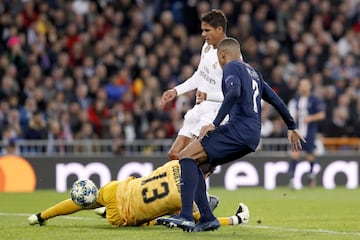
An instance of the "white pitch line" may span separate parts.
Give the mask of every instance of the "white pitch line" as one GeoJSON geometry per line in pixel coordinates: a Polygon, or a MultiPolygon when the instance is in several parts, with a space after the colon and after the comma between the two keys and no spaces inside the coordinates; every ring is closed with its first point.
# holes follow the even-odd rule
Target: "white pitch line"
{"type": "MultiPolygon", "coordinates": [[[[98,220],[100,219],[95,217],[93,218],[85,217],[81,217],[65,216],[59,216],[56,218],[62,218],[74,220],[98,220]]],[[[0,216],[12,216],[27,217],[33,214],[17,213],[8,213],[0,212],[0,216]]]]}
{"type": "MultiPolygon", "coordinates": [[[[351,235],[360,236],[360,232],[353,232],[337,231],[322,229],[309,229],[291,228],[283,227],[269,226],[261,225],[263,226],[249,225],[241,225],[241,227],[257,229],[272,230],[292,232],[297,232],[316,233],[320,233],[332,235],[351,235]]],[[[59,217],[74,220],[99,220],[99,218],[93,217],[95,218],[85,217],[84,217],[62,216],[57,216],[59,217]]],[[[0,212],[0,216],[12,216],[27,217],[33,214],[17,213],[8,213],[0,212]]]]}
{"type": "Polygon", "coordinates": [[[333,235],[353,235],[360,236],[360,232],[353,232],[337,231],[322,229],[308,229],[290,228],[284,227],[268,226],[264,226],[246,225],[242,225],[242,227],[258,229],[273,230],[284,231],[293,232],[297,232],[316,233],[321,233],[333,235]]]}

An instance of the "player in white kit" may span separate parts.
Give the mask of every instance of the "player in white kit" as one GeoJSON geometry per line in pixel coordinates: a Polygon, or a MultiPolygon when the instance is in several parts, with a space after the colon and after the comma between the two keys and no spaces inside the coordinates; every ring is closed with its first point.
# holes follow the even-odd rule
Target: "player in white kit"
{"type": "Polygon", "coordinates": [[[190,91],[197,89],[196,96],[196,105],[186,113],[184,118],[183,127],[179,130],[178,135],[171,147],[168,153],[170,160],[179,160],[179,154],[188,144],[193,138],[198,136],[202,126],[209,124],[213,121],[220,107],[223,100],[223,96],[221,87],[222,75],[223,74],[222,69],[218,62],[217,53],[217,46],[226,36],[226,29],[227,19],[221,10],[212,10],[201,15],[201,23],[202,35],[205,41],[205,42],[202,48],[200,62],[197,71],[188,79],[183,83],[170,90],[165,91],[162,96],[161,103],[163,105],[172,100],[177,96],[181,95],[190,91]]]}

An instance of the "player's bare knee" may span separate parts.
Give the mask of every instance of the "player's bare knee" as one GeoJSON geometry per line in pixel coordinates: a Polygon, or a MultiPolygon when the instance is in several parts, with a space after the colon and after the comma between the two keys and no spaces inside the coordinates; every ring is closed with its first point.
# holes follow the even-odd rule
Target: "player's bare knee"
{"type": "Polygon", "coordinates": [[[168,151],[168,156],[170,160],[179,160],[179,153],[175,151],[171,150],[168,151]]]}

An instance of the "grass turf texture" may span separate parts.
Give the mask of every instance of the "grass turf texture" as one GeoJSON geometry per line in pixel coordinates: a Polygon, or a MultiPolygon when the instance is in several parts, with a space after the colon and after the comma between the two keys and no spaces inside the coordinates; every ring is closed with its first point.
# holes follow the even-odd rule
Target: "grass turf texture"
{"type": "Polygon", "coordinates": [[[218,231],[198,233],[186,233],[177,228],[171,229],[162,226],[114,228],[94,214],[92,210],[84,211],[64,217],[59,217],[49,220],[46,226],[28,226],[27,217],[31,214],[36,213],[68,197],[69,193],[57,193],[53,191],[37,191],[33,193],[0,193],[0,239],[32,239],[36,240],[45,239],[127,239],[174,239],[178,240],[199,239],[209,240],[214,239],[290,239],[295,240],[314,239],[335,240],[350,239],[360,239],[360,191],[341,188],[333,190],[325,190],[321,188],[309,189],[304,189],[300,191],[293,191],[286,188],[279,188],[273,191],[267,191],[260,188],[244,188],[237,191],[229,191],[219,188],[211,188],[210,193],[218,196],[222,199],[219,206],[215,211],[216,216],[231,216],[235,211],[239,202],[245,202],[249,207],[251,215],[249,224],[242,226],[233,226],[221,227],[218,231]]]}

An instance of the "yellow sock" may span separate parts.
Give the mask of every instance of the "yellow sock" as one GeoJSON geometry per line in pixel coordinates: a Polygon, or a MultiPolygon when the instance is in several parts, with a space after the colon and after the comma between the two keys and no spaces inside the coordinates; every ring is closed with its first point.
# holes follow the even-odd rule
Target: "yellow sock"
{"type": "Polygon", "coordinates": [[[155,224],[155,220],[151,220],[151,221],[145,223],[140,226],[154,226],[155,224]]]}
{"type": "Polygon", "coordinates": [[[198,222],[200,218],[200,214],[197,210],[197,212],[193,212],[194,221],[197,222],[198,222]]]}
{"type": "Polygon", "coordinates": [[[220,226],[225,226],[232,225],[230,221],[231,221],[231,219],[227,217],[221,217],[217,218],[218,222],[219,220],[220,226]]]}
{"type": "Polygon", "coordinates": [[[67,199],[49,208],[42,212],[40,216],[45,220],[51,218],[61,215],[65,215],[73,213],[78,211],[82,209],[83,208],[79,206],[74,203],[71,199],[67,199]]]}

